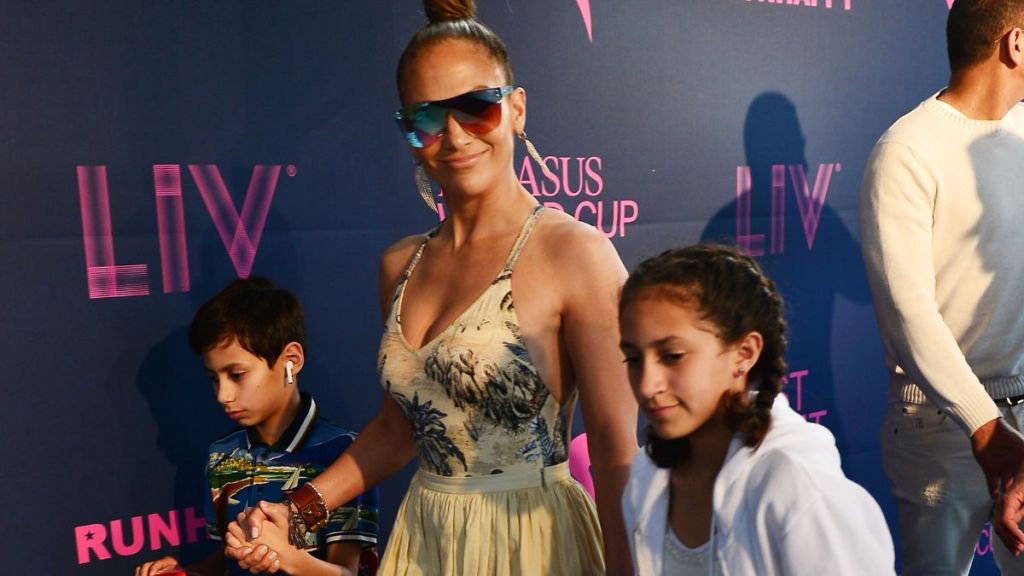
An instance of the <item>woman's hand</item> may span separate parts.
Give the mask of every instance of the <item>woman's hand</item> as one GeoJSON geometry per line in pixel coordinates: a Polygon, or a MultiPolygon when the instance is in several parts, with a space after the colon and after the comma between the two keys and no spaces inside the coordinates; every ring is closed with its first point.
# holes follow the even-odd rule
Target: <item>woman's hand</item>
{"type": "Polygon", "coordinates": [[[267,519],[267,515],[263,510],[263,505],[266,504],[270,506],[279,506],[285,509],[287,515],[287,506],[281,503],[275,504],[267,502],[261,501],[258,507],[251,507],[238,514],[237,519],[229,525],[228,532],[233,535],[242,542],[259,539],[262,530],[263,524],[267,519]],[[235,527],[234,531],[231,527],[235,527]]]}
{"type": "Polygon", "coordinates": [[[238,515],[237,519],[228,526],[228,532],[225,536],[225,555],[237,561],[240,567],[256,574],[263,572],[274,573],[281,569],[280,551],[297,550],[290,545],[288,538],[288,506],[278,503],[260,502],[259,507],[248,509],[238,515]]]}
{"type": "Polygon", "coordinates": [[[249,570],[253,573],[269,572],[274,573],[280,570],[290,574],[294,572],[296,554],[307,555],[305,551],[293,545],[289,539],[289,507],[283,504],[261,501],[258,508],[261,513],[262,519],[259,540],[260,544],[250,555],[252,561],[249,570]]]}

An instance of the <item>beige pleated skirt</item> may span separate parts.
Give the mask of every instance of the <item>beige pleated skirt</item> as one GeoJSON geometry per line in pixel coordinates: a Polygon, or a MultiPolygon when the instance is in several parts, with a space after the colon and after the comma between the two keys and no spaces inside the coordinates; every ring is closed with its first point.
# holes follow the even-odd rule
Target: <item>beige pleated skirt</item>
{"type": "Polygon", "coordinates": [[[551,467],[472,478],[454,478],[435,475],[421,470],[415,474],[399,510],[378,574],[382,576],[591,576],[605,574],[600,530],[594,503],[578,483],[570,477],[566,463],[551,467]]]}

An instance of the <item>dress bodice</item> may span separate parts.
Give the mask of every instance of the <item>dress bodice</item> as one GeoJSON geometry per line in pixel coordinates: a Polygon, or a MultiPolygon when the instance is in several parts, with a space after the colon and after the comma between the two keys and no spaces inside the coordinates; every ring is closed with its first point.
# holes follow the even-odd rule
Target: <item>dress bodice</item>
{"type": "Polygon", "coordinates": [[[551,466],[567,460],[569,422],[575,402],[575,394],[560,405],[545,386],[522,340],[511,292],[512,271],[519,254],[542,209],[539,205],[525,222],[499,275],[457,319],[418,350],[410,346],[401,332],[401,310],[407,282],[430,239],[436,235],[438,228],[426,235],[396,287],[380,347],[378,369],[383,387],[400,406],[411,426],[420,453],[420,468],[442,476],[476,476],[500,473],[511,468],[551,466]]]}

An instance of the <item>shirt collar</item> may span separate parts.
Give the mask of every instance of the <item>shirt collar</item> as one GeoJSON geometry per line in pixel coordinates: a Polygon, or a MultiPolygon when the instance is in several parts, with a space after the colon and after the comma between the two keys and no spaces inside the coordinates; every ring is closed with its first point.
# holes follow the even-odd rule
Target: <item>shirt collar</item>
{"type": "MultiPolygon", "coordinates": [[[[300,392],[300,404],[295,417],[280,437],[269,450],[273,452],[292,453],[301,446],[312,429],[317,413],[317,406],[311,395],[305,392],[300,392]]],[[[250,450],[254,446],[267,445],[258,438],[255,428],[251,427],[246,430],[248,443],[250,450]]]]}

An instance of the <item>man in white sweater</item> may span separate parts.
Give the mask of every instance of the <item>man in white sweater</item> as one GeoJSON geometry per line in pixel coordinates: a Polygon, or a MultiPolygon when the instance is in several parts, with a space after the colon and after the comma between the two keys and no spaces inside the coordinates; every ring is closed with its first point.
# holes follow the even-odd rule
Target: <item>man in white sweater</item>
{"type": "Polygon", "coordinates": [[[1018,527],[1024,505],[1024,440],[1018,431],[1024,423],[1024,107],[1024,0],[956,0],[948,16],[947,35],[951,74],[948,86],[897,121],[878,141],[869,160],[862,187],[860,221],[865,261],[890,372],[889,407],[882,433],[883,460],[898,507],[903,574],[968,574],[981,528],[996,504],[993,526],[1008,548],[993,546],[1002,573],[1024,573],[1024,557],[1012,557],[1024,549],[1024,535],[1018,527]]]}

